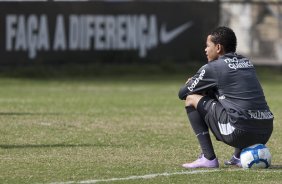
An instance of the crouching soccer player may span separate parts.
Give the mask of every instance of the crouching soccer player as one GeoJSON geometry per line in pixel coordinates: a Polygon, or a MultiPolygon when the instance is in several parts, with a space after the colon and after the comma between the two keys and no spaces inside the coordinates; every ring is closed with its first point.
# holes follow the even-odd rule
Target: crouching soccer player
{"type": "Polygon", "coordinates": [[[235,53],[237,42],[235,34],[230,28],[224,27],[218,27],[207,36],[206,46],[205,50],[208,61],[206,65],[202,66],[196,74],[186,82],[179,92],[179,98],[185,101],[185,108],[191,125],[195,133],[201,148],[202,152],[198,159],[193,162],[181,165],[185,168],[215,168],[219,167],[219,163],[213,148],[210,136],[209,131],[213,133],[217,140],[221,141],[235,148],[235,150],[230,160],[225,162],[225,165],[234,165],[240,167],[240,153],[242,149],[257,143],[266,144],[270,137],[273,129],[273,115],[269,109],[261,86],[256,76],[254,67],[248,59],[235,53]]]}

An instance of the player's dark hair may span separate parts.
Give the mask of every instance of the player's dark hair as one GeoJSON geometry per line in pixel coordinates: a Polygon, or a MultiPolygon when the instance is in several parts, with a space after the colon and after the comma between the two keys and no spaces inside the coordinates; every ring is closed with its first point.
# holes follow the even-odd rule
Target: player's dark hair
{"type": "Polygon", "coordinates": [[[210,36],[211,34],[211,40],[213,43],[222,45],[224,49],[225,53],[231,52],[235,52],[236,51],[237,41],[236,36],[232,29],[231,29],[227,27],[217,27],[217,28],[212,31],[211,30],[210,36]]]}

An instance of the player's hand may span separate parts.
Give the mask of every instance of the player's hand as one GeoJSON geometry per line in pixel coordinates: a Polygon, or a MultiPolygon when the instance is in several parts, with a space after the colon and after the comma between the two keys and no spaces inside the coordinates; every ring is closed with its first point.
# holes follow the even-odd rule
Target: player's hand
{"type": "Polygon", "coordinates": [[[185,83],[185,84],[189,83],[189,82],[192,78],[191,77],[189,78],[188,79],[185,83]]]}

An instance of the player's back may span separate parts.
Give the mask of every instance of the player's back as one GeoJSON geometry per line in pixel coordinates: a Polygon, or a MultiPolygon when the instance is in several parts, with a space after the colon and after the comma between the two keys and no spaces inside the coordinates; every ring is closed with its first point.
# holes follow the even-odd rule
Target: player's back
{"type": "MultiPolygon", "coordinates": [[[[210,63],[218,73],[218,98],[219,102],[223,105],[228,112],[234,119],[234,121],[238,122],[247,120],[247,121],[251,120],[253,122],[257,120],[273,120],[273,115],[270,111],[265,98],[262,87],[257,78],[255,69],[251,62],[246,58],[242,56],[230,53],[220,57],[217,61],[215,61],[210,63]]],[[[244,122],[243,125],[247,125],[244,122]]]]}

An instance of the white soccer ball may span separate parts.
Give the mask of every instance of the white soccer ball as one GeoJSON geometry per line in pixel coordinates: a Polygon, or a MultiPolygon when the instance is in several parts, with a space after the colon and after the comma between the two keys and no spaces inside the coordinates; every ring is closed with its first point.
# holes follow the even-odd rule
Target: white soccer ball
{"type": "Polygon", "coordinates": [[[241,161],[242,167],[246,169],[251,168],[268,168],[271,164],[271,155],[269,149],[263,144],[257,144],[253,145],[243,149],[240,155],[240,159],[241,161]]]}

